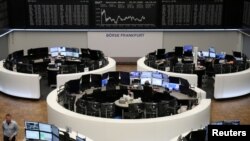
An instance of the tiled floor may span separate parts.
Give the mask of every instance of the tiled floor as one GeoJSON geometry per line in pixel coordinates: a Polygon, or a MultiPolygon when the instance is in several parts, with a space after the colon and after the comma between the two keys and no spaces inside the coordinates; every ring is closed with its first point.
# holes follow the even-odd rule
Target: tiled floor
{"type": "MultiPolygon", "coordinates": [[[[6,113],[10,113],[13,115],[13,119],[14,119],[18,122],[20,129],[18,136],[18,141],[22,140],[24,136],[24,120],[36,121],[47,122],[47,109],[46,100],[43,99],[39,100],[30,100],[13,97],[0,93],[0,120],[3,121],[6,113]]],[[[212,100],[211,115],[211,121],[225,120],[234,119],[238,119],[240,120],[242,124],[250,124],[250,95],[249,95],[241,97],[232,99],[222,100],[212,100]]],[[[117,71],[131,71],[136,70],[136,65],[117,65],[117,71]]],[[[0,141],[2,138],[2,130],[0,133],[0,141]]]]}

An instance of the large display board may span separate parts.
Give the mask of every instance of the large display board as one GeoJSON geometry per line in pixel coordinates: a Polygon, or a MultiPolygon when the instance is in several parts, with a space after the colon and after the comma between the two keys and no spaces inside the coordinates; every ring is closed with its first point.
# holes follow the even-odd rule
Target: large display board
{"type": "Polygon", "coordinates": [[[70,29],[75,28],[92,28],[96,29],[101,28],[117,28],[121,29],[136,28],[155,28],[159,29],[163,28],[167,29],[180,28],[237,28],[241,28],[244,22],[249,21],[249,16],[247,16],[249,12],[249,0],[17,0],[8,0],[8,7],[10,27],[17,28],[66,28],[70,29]]]}
{"type": "Polygon", "coordinates": [[[222,26],[223,10],[223,0],[209,0],[203,1],[205,0],[200,0],[199,2],[196,0],[162,0],[162,26],[174,26],[178,27],[183,26],[183,27],[194,26],[207,26],[205,27],[214,26],[222,26]]]}
{"type": "Polygon", "coordinates": [[[0,34],[4,32],[8,26],[8,19],[7,4],[7,0],[0,0],[0,34]]]}
{"type": "Polygon", "coordinates": [[[156,27],[157,23],[157,7],[158,3],[157,0],[119,0],[121,1],[113,0],[98,0],[94,1],[94,10],[95,16],[94,20],[95,26],[100,27],[139,27],[137,28],[144,27],[156,27]]]}
{"type": "Polygon", "coordinates": [[[89,0],[75,0],[71,1],[67,0],[27,0],[28,8],[28,25],[31,27],[68,27],[66,26],[75,27],[81,27],[88,26],[89,24],[89,0]]]}

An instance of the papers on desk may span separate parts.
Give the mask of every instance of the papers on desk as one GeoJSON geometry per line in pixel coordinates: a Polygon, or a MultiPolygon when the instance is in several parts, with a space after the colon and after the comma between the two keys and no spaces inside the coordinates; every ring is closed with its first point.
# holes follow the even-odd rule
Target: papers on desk
{"type": "Polygon", "coordinates": [[[128,95],[122,95],[124,96],[120,98],[119,101],[120,104],[125,104],[128,103],[126,104],[137,103],[142,103],[142,102],[141,98],[134,99],[134,98],[128,95]]]}

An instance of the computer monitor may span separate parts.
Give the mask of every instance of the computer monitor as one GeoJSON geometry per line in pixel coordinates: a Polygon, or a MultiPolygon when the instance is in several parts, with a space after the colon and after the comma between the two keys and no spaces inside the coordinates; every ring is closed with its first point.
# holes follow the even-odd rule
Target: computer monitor
{"type": "Polygon", "coordinates": [[[141,78],[141,85],[144,85],[147,80],[150,84],[152,84],[151,80],[152,81],[151,76],[150,78],[146,77],[145,78],[141,78]]]}
{"type": "Polygon", "coordinates": [[[209,52],[207,51],[202,51],[198,52],[198,57],[209,57],[209,52]]]}
{"type": "Polygon", "coordinates": [[[40,140],[52,141],[52,134],[47,132],[40,132],[40,140]]]}
{"type": "Polygon", "coordinates": [[[183,47],[181,46],[176,46],[175,49],[175,54],[178,58],[179,57],[183,56],[183,47]]]}
{"type": "Polygon", "coordinates": [[[242,57],[241,52],[233,51],[233,56],[237,58],[241,58],[242,57]]]}
{"type": "Polygon", "coordinates": [[[157,55],[164,55],[165,53],[165,49],[157,49],[157,53],[156,51],[157,55]]]}
{"type": "Polygon", "coordinates": [[[52,141],[60,141],[58,136],[52,135],[52,141]]]}
{"type": "Polygon", "coordinates": [[[119,75],[120,79],[120,84],[127,85],[131,84],[130,83],[130,73],[128,72],[119,72],[120,77],[119,75]]]}
{"type": "Polygon", "coordinates": [[[130,73],[130,78],[140,78],[140,73],[142,72],[137,71],[133,71],[131,72],[130,73]]]}
{"type": "Polygon", "coordinates": [[[162,83],[162,87],[167,88],[169,87],[169,82],[167,81],[163,81],[162,83]]]}
{"type": "Polygon", "coordinates": [[[169,83],[168,85],[168,89],[171,90],[179,91],[179,84],[173,83],[169,83]]]}
{"type": "Polygon", "coordinates": [[[179,84],[180,82],[180,81],[179,77],[175,77],[171,76],[169,78],[169,83],[174,83],[179,84]]]}
{"type": "Polygon", "coordinates": [[[66,47],[58,47],[58,52],[66,52],[66,47]]]}
{"type": "Polygon", "coordinates": [[[30,130],[39,130],[39,123],[37,122],[25,121],[25,129],[30,130]]]}
{"type": "Polygon", "coordinates": [[[52,129],[50,124],[39,123],[39,130],[42,131],[48,132],[52,132],[52,129]]]}
{"type": "Polygon", "coordinates": [[[221,59],[225,59],[225,55],[227,54],[223,53],[217,53],[216,56],[216,58],[221,59]]]}
{"type": "Polygon", "coordinates": [[[69,57],[73,57],[73,52],[67,51],[66,52],[66,56],[69,57]]]}
{"type": "Polygon", "coordinates": [[[152,76],[152,72],[148,71],[143,71],[142,73],[141,71],[141,76],[139,77],[144,78],[151,78],[152,76]]]}
{"type": "Polygon", "coordinates": [[[184,45],[183,47],[184,53],[187,52],[192,52],[193,50],[193,46],[191,45],[184,45]]]}
{"type": "Polygon", "coordinates": [[[59,52],[52,52],[51,55],[52,57],[56,57],[59,56],[59,52]]]}
{"type": "Polygon", "coordinates": [[[50,47],[49,50],[50,53],[57,52],[59,52],[59,48],[58,50],[59,47],[50,47]]]}
{"type": "Polygon", "coordinates": [[[209,57],[212,58],[216,58],[216,53],[213,52],[209,52],[209,57]]]}
{"type": "Polygon", "coordinates": [[[152,72],[152,77],[155,78],[162,79],[163,78],[162,73],[158,72],[152,72]]]}
{"type": "Polygon", "coordinates": [[[73,52],[72,55],[72,57],[77,58],[79,58],[79,53],[77,52],[73,52]]]}
{"type": "Polygon", "coordinates": [[[208,51],[214,53],[216,52],[214,47],[210,47],[208,51]]]}
{"type": "Polygon", "coordinates": [[[29,140],[39,140],[39,131],[27,130],[25,130],[25,138],[29,140]]]}
{"type": "Polygon", "coordinates": [[[108,82],[108,79],[103,79],[102,82],[102,87],[106,86],[108,82]]]}
{"type": "Polygon", "coordinates": [[[19,50],[17,51],[16,51],[13,53],[12,54],[13,59],[19,59],[23,57],[24,55],[24,50],[19,50]]]}
{"type": "Polygon", "coordinates": [[[58,127],[57,127],[53,125],[51,125],[52,129],[52,134],[58,137],[59,137],[59,131],[58,127]]]}
{"type": "Polygon", "coordinates": [[[169,76],[168,75],[163,73],[162,76],[163,76],[163,80],[169,82],[169,76]]]}
{"type": "Polygon", "coordinates": [[[154,78],[152,78],[152,85],[158,86],[162,86],[162,79],[154,78]]]}
{"type": "Polygon", "coordinates": [[[77,136],[76,137],[76,141],[86,141],[86,138],[81,137],[77,136]]]}

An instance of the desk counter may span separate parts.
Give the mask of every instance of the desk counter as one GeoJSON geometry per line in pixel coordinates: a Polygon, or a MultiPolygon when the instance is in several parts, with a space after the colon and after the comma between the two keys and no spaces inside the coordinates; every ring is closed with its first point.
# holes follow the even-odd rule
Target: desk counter
{"type": "Polygon", "coordinates": [[[210,115],[211,99],[201,99],[200,103],[195,107],[191,110],[189,110],[180,114],[169,116],[156,118],[146,119],[109,119],[79,114],[68,110],[58,104],[57,99],[57,88],[49,94],[47,98],[48,118],[48,122],[56,125],[56,126],[61,128],[70,127],[78,132],[87,136],[96,141],[142,141],[150,141],[154,140],[159,141],[167,141],[174,137],[191,129],[195,129],[208,124],[210,121],[210,115]]]}
{"type": "Polygon", "coordinates": [[[199,77],[195,74],[188,74],[178,73],[163,71],[156,69],[153,68],[148,66],[144,63],[145,61],[145,57],[140,58],[137,62],[137,71],[156,71],[169,75],[169,76],[180,77],[185,79],[188,80],[191,85],[197,86],[198,78],[199,77]]]}

